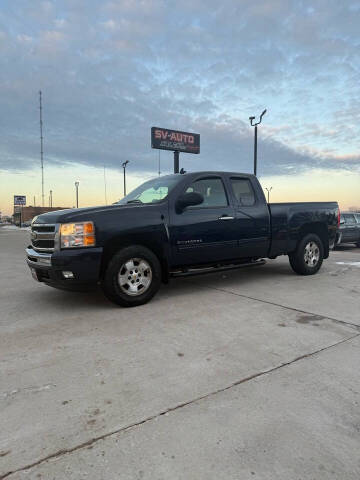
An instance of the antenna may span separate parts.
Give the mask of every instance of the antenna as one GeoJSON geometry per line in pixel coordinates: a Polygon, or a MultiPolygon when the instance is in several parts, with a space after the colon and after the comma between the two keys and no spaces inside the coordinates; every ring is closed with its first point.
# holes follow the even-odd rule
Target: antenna
{"type": "Polygon", "coordinates": [[[41,151],[40,150],[41,157],[41,164],[42,184],[42,205],[44,208],[44,173],[43,154],[43,131],[42,112],[42,93],[40,89],[39,93],[40,113],[40,133],[41,151]]]}

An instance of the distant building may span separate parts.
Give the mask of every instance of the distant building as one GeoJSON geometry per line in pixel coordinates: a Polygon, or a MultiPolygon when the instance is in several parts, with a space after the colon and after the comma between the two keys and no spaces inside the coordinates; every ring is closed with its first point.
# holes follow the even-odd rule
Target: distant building
{"type": "Polygon", "coordinates": [[[52,211],[55,211],[65,209],[70,207],[49,207],[31,206],[26,207],[14,207],[14,211],[13,218],[14,223],[19,226],[20,224],[20,214],[21,216],[21,221],[24,225],[24,223],[30,223],[35,216],[52,211]]]}

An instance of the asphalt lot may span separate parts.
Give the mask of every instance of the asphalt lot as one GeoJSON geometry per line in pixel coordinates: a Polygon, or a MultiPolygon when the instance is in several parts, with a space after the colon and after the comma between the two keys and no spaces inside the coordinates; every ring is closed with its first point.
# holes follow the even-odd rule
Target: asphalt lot
{"type": "Polygon", "coordinates": [[[267,262],[265,266],[172,281],[147,305],[133,309],[121,309],[111,304],[99,293],[66,293],[34,282],[23,258],[28,232],[0,229],[0,479],[152,479],[190,480],[229,479],[303,480],[308,479],[360,479],[360,249],[348,245],[332,253],[317,276],[305,277],[294,275],[285,257],[267,262]]]}

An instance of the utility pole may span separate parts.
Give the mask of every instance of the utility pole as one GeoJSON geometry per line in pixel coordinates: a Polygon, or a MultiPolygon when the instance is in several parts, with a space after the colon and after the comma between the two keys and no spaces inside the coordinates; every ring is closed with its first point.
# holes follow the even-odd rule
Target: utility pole
{"type": "Polygon", "coordinates": [[[41,156],[41,164],[42,184],[42,206],[44,206],[44,173],[43,152],[43,131],[42,110],[42,93],[40,89],[39,93],[40,115],[40,138],[41,148],[40,152],[41,156]]]}
{"type": "Polygon", "coordinates": [[[269,204],[270,202],[270,193],[273,188],[274,187],[270,187],[270,189],[266,187],[264,188],[267,190],[268,202],[269,204]]]}
{"type": "Polygon", "coordinates": [[[34,198],[34,203],[33,201],[34,204],[34,208],[36,206],[35,195],[34,196],[33,200],[34,198]]]}
{"type": "Polygon", "coordinates": [[[106,175],[105,164],[104,167],[104,187],[105,201],[106,206],[107,204],[107,190],[106,179],[106,175]]]}
{"type": "Polygon", "coordinates": [[[79,208],[78,193],[79,182],[77,181],[75,182],[76,192],[76,208],[79,208]]]}
{"type": "Polygon", "coordinates": [[[257,173],[257,125],[261,124],[262,118],[265,114],[267,110],[265,109],[260,116],[259,122],[253,123],[256,117],[254,116],[249,117],[250,122],[251,126],[253,126],[255,127],[254,136],[254,174],[256,177],[257,173]]]}
{"type": "Polygon", "coordinates": [[[129,162],[128,160],[122,163],[123,171],[123,176],[124,188],[123,186],[124,192],[124,198],[126,195],[126,169],[127,165],[129,162]]]}
{"type": "Polygon", "coordinates": [[[51,189],[50,192],[49,201],[49,205],[52,209],[53,206],[53,204],[52,193],[53,193],[51,189]]]}

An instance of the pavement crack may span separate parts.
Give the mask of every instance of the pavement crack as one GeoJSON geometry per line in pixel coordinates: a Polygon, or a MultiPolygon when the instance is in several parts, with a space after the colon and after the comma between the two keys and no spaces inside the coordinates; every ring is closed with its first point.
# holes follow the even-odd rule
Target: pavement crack
{"type": "Polygon", "coordinates": [[[226,386],[193,399],[176,405],[155,414],[144,419],[88,440],[87,441],[70,448],[60,450],[23,467],[7,472],[0,476],[0,480],[2,480],[14,474],[25,471],[40,465],[50,460],[58,458],[90,446],[100,441],[110,437],[127,431],[133,428],[140,426],[169,413],[195,403],[212,397],[216,395],[229,390],[237,386],[255,379],[272,373],[284,367],[289,366],[299,361],[310,358],[322,352],[359,337],[360,333],[356,334],[341,340],[335,343],[309,353],[296,357],[293,359],[271,368],[248,376],[240,380],[234,382],[226,386]]]}
{"type": "MultiPolygon", "coordinates": [[[[275,306],[289,310],[295,312],[314,316],[318,316],[319,314],[291,307],[281,304],[267,300],[261,299],[247,295],[234,292],[216,287],[200,285],[198,283],[192,282],[195,285],[201,288],[214,290],[218,291],[232,295],[267,304],[275,306]]],[[[321,315],[325,318],[339,324],[348,326],[357,330],[360,330],[360,325],[355,324],[351,322],[346,321],[337,319],[326,315],[321,315]]]]}

